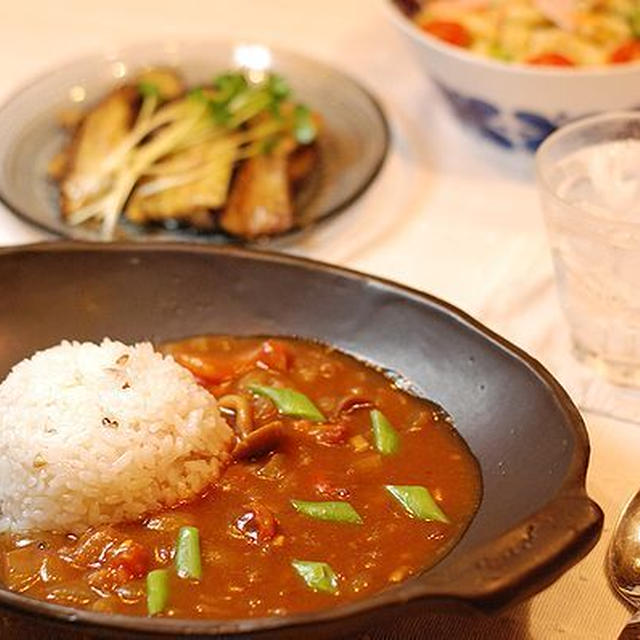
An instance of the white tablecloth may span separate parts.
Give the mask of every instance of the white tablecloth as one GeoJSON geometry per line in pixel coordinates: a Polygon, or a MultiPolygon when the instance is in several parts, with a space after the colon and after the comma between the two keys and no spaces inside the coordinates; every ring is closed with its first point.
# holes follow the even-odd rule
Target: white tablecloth
{"type": "MultiPolygon", "coordinates": [[[[629,612],[610,592],[603,569],[605,550],[618,511],[638,484],[637,453],[640,449],[640,427],[589,410],[604,405],[590,377],[579,374],[569,352],[567,331],[558,306],[530,160],[494,148],[460,129],[418,67],[405,43],[388,22],[380,5],[372,0],[147,0],[60,0],[54,4],[43,0],[0,1],[0,101],[31,77],[65,60],[87,52],[143,41],[189,35],[264,40],[338,64],[361,80],[381,97],[392,122],[394,143],[384,171],[368,193],[345,214],[291,250],[390,278],[449,300],[539,358],[565,383],[584,410],[594,450],[587,488],[606,513],[604,537],[592,553],[542,594],[496,618],[472,623],[447,617],[431,622],[427,632],[433,638],[539,639],[568,638],[584,640],[612,638],[627,618],[629,612]]],[[[45,235],[0,209],[0,244],[16,244],[44,239],[45,235]]]]}

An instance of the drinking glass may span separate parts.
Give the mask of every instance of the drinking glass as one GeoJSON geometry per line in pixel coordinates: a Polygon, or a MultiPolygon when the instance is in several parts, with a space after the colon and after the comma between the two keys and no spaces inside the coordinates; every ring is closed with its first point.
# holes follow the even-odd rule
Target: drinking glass
{"type": "Polygon", "coordinates": [[[550,136],[539,149],[536,156],[537,180],[552,253],[560,299],[570,326],[575,352],[579,359],[594,367],[614,384],[640,387],[640,112],[617,112],[583,119],[560,129],[550,136]]]}

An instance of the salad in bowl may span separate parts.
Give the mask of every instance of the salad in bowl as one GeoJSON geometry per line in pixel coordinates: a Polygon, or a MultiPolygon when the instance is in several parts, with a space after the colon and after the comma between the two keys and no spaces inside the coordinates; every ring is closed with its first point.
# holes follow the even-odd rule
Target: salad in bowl
{"type": "Polygon", "coordinates": [[[507,62],[552,66],[589,66],[640,61],[640,4],[635,0],[432,0],[421,5],[412,18],[422,30],[441,40],[483,56],[507,62]]]}
{"type": "Polygon", "coordinates": [[[445,97],[458,120],[504,148],[535,151],[544,139],[558,127],[578,118],[608,111],[640,108],[640,5],[637,0],[386,0],[390,16],[413,49],[418,61],[445,97]]]}

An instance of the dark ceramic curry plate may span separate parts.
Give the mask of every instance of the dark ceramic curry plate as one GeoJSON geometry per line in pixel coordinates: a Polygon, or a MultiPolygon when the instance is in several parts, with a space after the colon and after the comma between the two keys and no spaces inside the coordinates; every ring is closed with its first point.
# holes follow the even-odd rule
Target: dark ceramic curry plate
{"type": "Polygon", "coordinates": [[[45,625],[67,624],[67,632],[93,630],[114,638],[128,633],[137,638],[161,635],[207,638],[219,635],[283,638],[322,638],[345,636],[410,615],[443,609],[494,611],[540,591],[593,547],[602,527],[602,511],[586,495],[584,483],[590,448],[582,419],[564,391],[540,364],[447,303],[392,283],[318,263],[279,255],[211,247],[116,245],[103,246],[63,243],[0,250],[0,378],[15,362],[62,339],[97,340],[107,335],[124,341],[173,339],[201,333],[292,334],[320,339],[410,378],[418,391],[445,407],[480,463],[485,491],[478,513],[460,543],[434,568],[374,597],[318,613],[279,618],[225,622],[135,618],[78,611],[38,601],[0,589],[0,607],[11,615],[27,615],[45,625]]]}

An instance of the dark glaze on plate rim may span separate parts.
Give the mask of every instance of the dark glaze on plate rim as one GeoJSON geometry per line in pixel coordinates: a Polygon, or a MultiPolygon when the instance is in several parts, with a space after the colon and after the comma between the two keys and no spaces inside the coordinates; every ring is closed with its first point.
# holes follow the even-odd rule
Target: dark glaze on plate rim
{"type": "Polygon", "coordinates": [[[0,249],[0,262],[36,254],[136,254],[161,253],[190,255],[195,259],[242,260],[257,265],[276,265],[329,278],[340,278],[366,286],[371,285],[408,302],[438,312],[452,325],[459,325],[491,351],[507,356],[534,376],[552,400],[558,416],[576,443],[558,491],[536,512],[500,536],[484,542],[451,563],[440,563],[424,574],[362,601],[320,612],[286,617],[222,622],[138,618],[81,611],[37,601],[0,589],[0,606],[32,617],[39,616],[44,624],[74,622],[80,631],[96,630],[114,637],[118,632],[141,637],[159,635],[187,635],[205,638],[222,634],[239,635],[248,633],[281,638],[294,638],[303,632],[314,637],[328,637],[352,629],[373,626],[399,615],[440,609],[491,612],[523,599],[548,585],[592,548],[601,533],[603,515],[599,507],[588,498],[584,486],[589,454],[589,443],[583,421],[567,394],[541,364],[458,309],[431,296],[386,280],[305,259],[228,247],[220,248],[167,243],[150,245],[132,243],[101,245],[90,243],[62,242],[0,249]]]}

